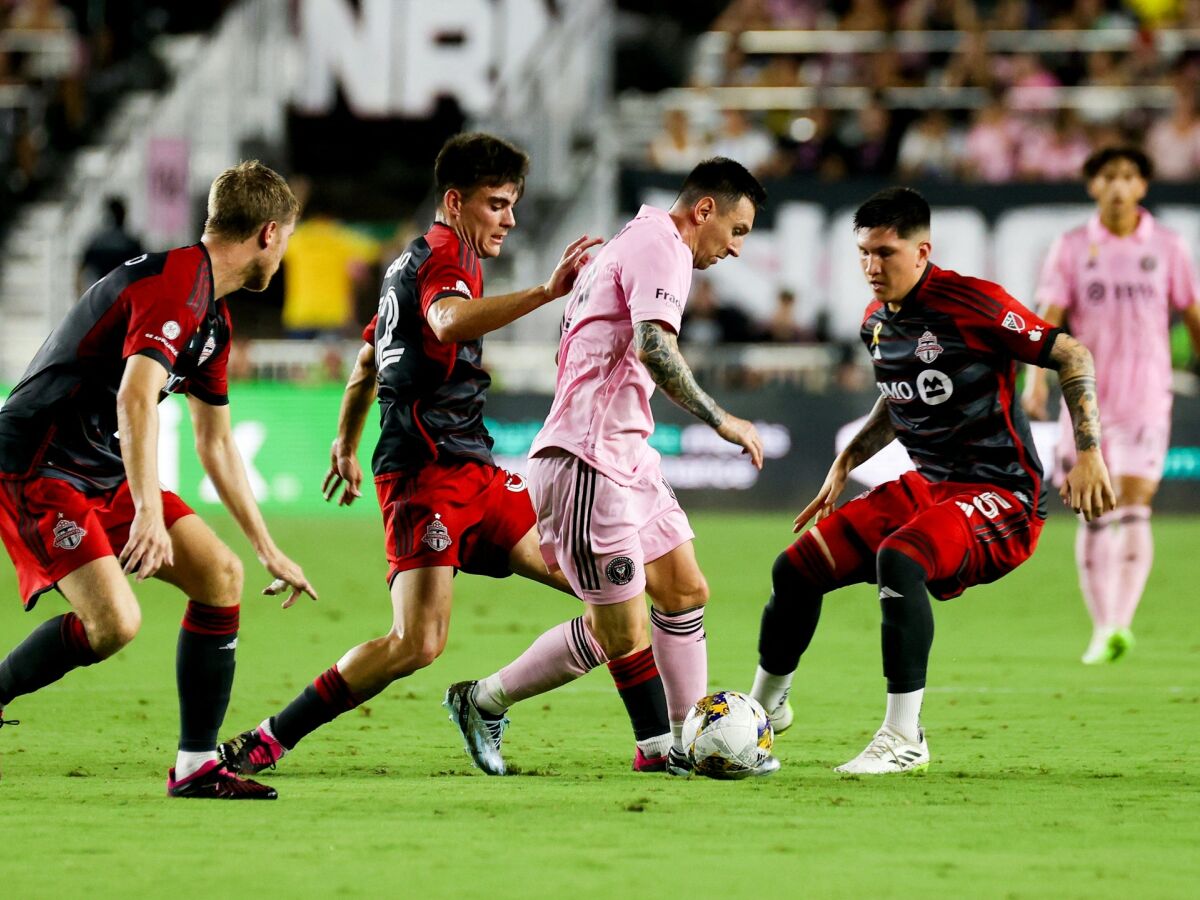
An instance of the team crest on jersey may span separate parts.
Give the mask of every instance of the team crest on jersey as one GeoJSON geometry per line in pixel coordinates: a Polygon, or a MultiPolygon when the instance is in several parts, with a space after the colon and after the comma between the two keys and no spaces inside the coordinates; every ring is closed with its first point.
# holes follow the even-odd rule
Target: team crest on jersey
{"type": "Polygon", "coordinates": [[[80,545],[82,540],[87,534],[86,530],[79,526],[73,521],[60,518],[53,530],[54,538],[53,545],[65,550],[74,550],[80,545]]]}
{"type": "Polygon", "coordinates": [[[1105,286],[1103,282],[1096,281],[1088,284],[1086,291],[1087,299],[1092,302],[1099,302],[1103,300],[1105,295],[1105,286]]]}
{"type": "Polygon", "coordinates": [[[422,541],[436,552],[441,552],[450,546],[453,542],[446,527],[441,521],[441,514],[435,514],[435,519],[427,528],[423,537],[422,541]]]}
{"type": "Polygon", "coordinates": [[[1148,255],[1141,258],[1140,263],[1140,267],[1142,271],[1149,272],[1154,271],[1157,265],[1157,260],[1153,255],[1148,255]]]}
{"type": "Polygon", "coordinates": [[[937,338],[932,332],[927,330],[920,337],[917,344],[915,355],[924,362],[928,364],[932,364],[945,349],[938,344],[937,338]]]}
{"type": "Polygon", "coordinates": [[[505,485],[506,490],[516,493],[522,492],[527,489],[527,483],[523,476],[519,473],[510,473],[507,473],[505,485]]]}
{"type": "Polygon", "coordinates": [[[626,556],[619,556],[610,560],[605,569],[606,576],[611,583],[618,586],[630,583],[633,579],[636,572],[636,565],[632,559],[626,556]]]}
{"type": "Polygon", "coordinates": [[[179,337],[181,330],[180,326],[175,320],[167,320],[162,327],[162,335],[169,340],[173,340],[179,337]]]}
{"type": "Polygon", "coordinates": [[[1012,311],[1008,311],[1001,323],[1004,328],[1015,332],[1022,333],[1026,329],[1026,324],[1022,316],[1017,313],[1012,311]]]}
{"type": "Polygon", "coordinates": [[[198,358],[198,365],[202,365],[206,360],[210,358],[216,348],[216,343],[215,336],[210,334],[207,339],[198,358]]]}

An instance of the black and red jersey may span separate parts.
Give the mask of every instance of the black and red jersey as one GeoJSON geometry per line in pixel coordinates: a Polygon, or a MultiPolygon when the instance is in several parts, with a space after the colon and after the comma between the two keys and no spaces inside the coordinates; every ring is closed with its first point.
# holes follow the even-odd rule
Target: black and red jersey
{"type": "Polygon", "coordinates": [[[414,240],[386,271],[377,314],[364,331],[363,338],[375,347],[382,434],[374,452],[372,466],[375,476],[409,470],[448,456],[494,464],[491,452],[493,442],[484,425],[483,408],[490,377],[482,367],[482,340],[457,343],[439,341],[425,318],[433,302],[448,296],[479,298],[484,293],[480,260],[449,226],[438,222],[424,235],[414,240]]]}
{"type": "Polygon", "coordinates": [[[921,473],[930,480],[993,484],[1010,489],[1042,518],[1045,514],[1042,466],[1034,448],[1028,421],[1021,409],[1015,388],[1018,361],[1045,366],[1057,330],[993,283],[929,265],[919,281],[894,314],[880,301],[868,305],[860,334],[872,358],[877,385],[886,402],[896,435],[921,473]]]}
{"type": "Polygon", "coordinates": [[[228,403],[226,373],[232,325],[225,301],[214,299],[211,261],[202,243],[129,260],[95,283],[51,333],[0,410],[0,478],[58,477],[87,492],[111,490],[126,478],[119,445],[116,399],[127,357],[147,355],[163,365],[170,374],[160,400],[168,393],[187,393],[212,406],[228,403]]]}

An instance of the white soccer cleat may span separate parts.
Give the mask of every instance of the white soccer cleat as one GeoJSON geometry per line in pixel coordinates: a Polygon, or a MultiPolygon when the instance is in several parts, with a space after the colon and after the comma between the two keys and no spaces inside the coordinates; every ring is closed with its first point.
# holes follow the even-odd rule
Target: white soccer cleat
{"type": "Polygon", "coordinates": [[[1111,662],[1116,658],[1112,644],[1113,640],[1117,633],[1116,629],[1110,627],[1096,629],[1086,650],[1081,658],[1081,662],[1086,665],[1099,665],[1111,662]]]}
{"type": "Polygon", "coordinates": [[[767,712],[774,734],[777,735],[787,730],[793,724],[794,716],[794,711],[786,692],[778,704],[772,709],[767,712]]]}
{"type": "Polygon", "coordinates": [[[884,726],[878,730],[870,743],[858,756],[833,770],[843,774],[866,775],[877,775],[904,772],[921,772],[928,768],[930,756],[923,728],[919,730],[919,740],[915,742],[884,726]]]}

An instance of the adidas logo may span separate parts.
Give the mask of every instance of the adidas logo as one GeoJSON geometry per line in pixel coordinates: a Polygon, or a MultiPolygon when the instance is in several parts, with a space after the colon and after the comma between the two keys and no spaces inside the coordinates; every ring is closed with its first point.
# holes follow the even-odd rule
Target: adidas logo
{"type": "Polygon", "coordinates": [[[238,638],[235,636],[229,643],[218,648],[220,650],[236,650],[238,642],[238,638]]]}

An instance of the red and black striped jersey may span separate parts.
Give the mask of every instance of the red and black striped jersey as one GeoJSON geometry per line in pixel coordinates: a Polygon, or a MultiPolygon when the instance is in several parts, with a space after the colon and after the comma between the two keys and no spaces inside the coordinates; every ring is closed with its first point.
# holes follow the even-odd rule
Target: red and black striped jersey
{"type": "Polygon", "coordinates": [[[1028,421],[1021,409],[1015,388],[1018,361],[1045,366],[1057,330],[994,284],[930,265],[894,314],[878,300],[867,307],[860,334],[872,358],[877,385],[886,402],[894,432],[921,473],[932,481],[950,481],[999,485],[1013,491],[1043,518],[1045,514],[1042,466],[1034,448],[1028,421]]]}
{"type": "Polygon", "coordinates": [[[414,240],[388,268],[382,286],[378,312],[363,332],[363,339],[375,346],[381,433],[371,464],[375,475],[408,471],[447,456],[493,463],[492,440],[483,422],[483,408],[490,377],[482,366],[482,340],[441,343],[425,319],[432,304],[447,295],[478,299],[484,293],[480,260],[449,226],[436,222],[426,234],[414,240]]]}
{"type": "Polygon", "coordinates": [[[0,411],[0,478],[59,477],[88,492],[110,490],[126,479],[118,437],[116,398],[127,358],[134,355],[150,356],[170,373],[159,401],[169,393],[187,393],[213,406],[228,403],[226,371],[232,325],[225,301],[214,299],[211,263],[206,248],[199,244],[131,259],[92,285],[45,341],[0,411]]]}

